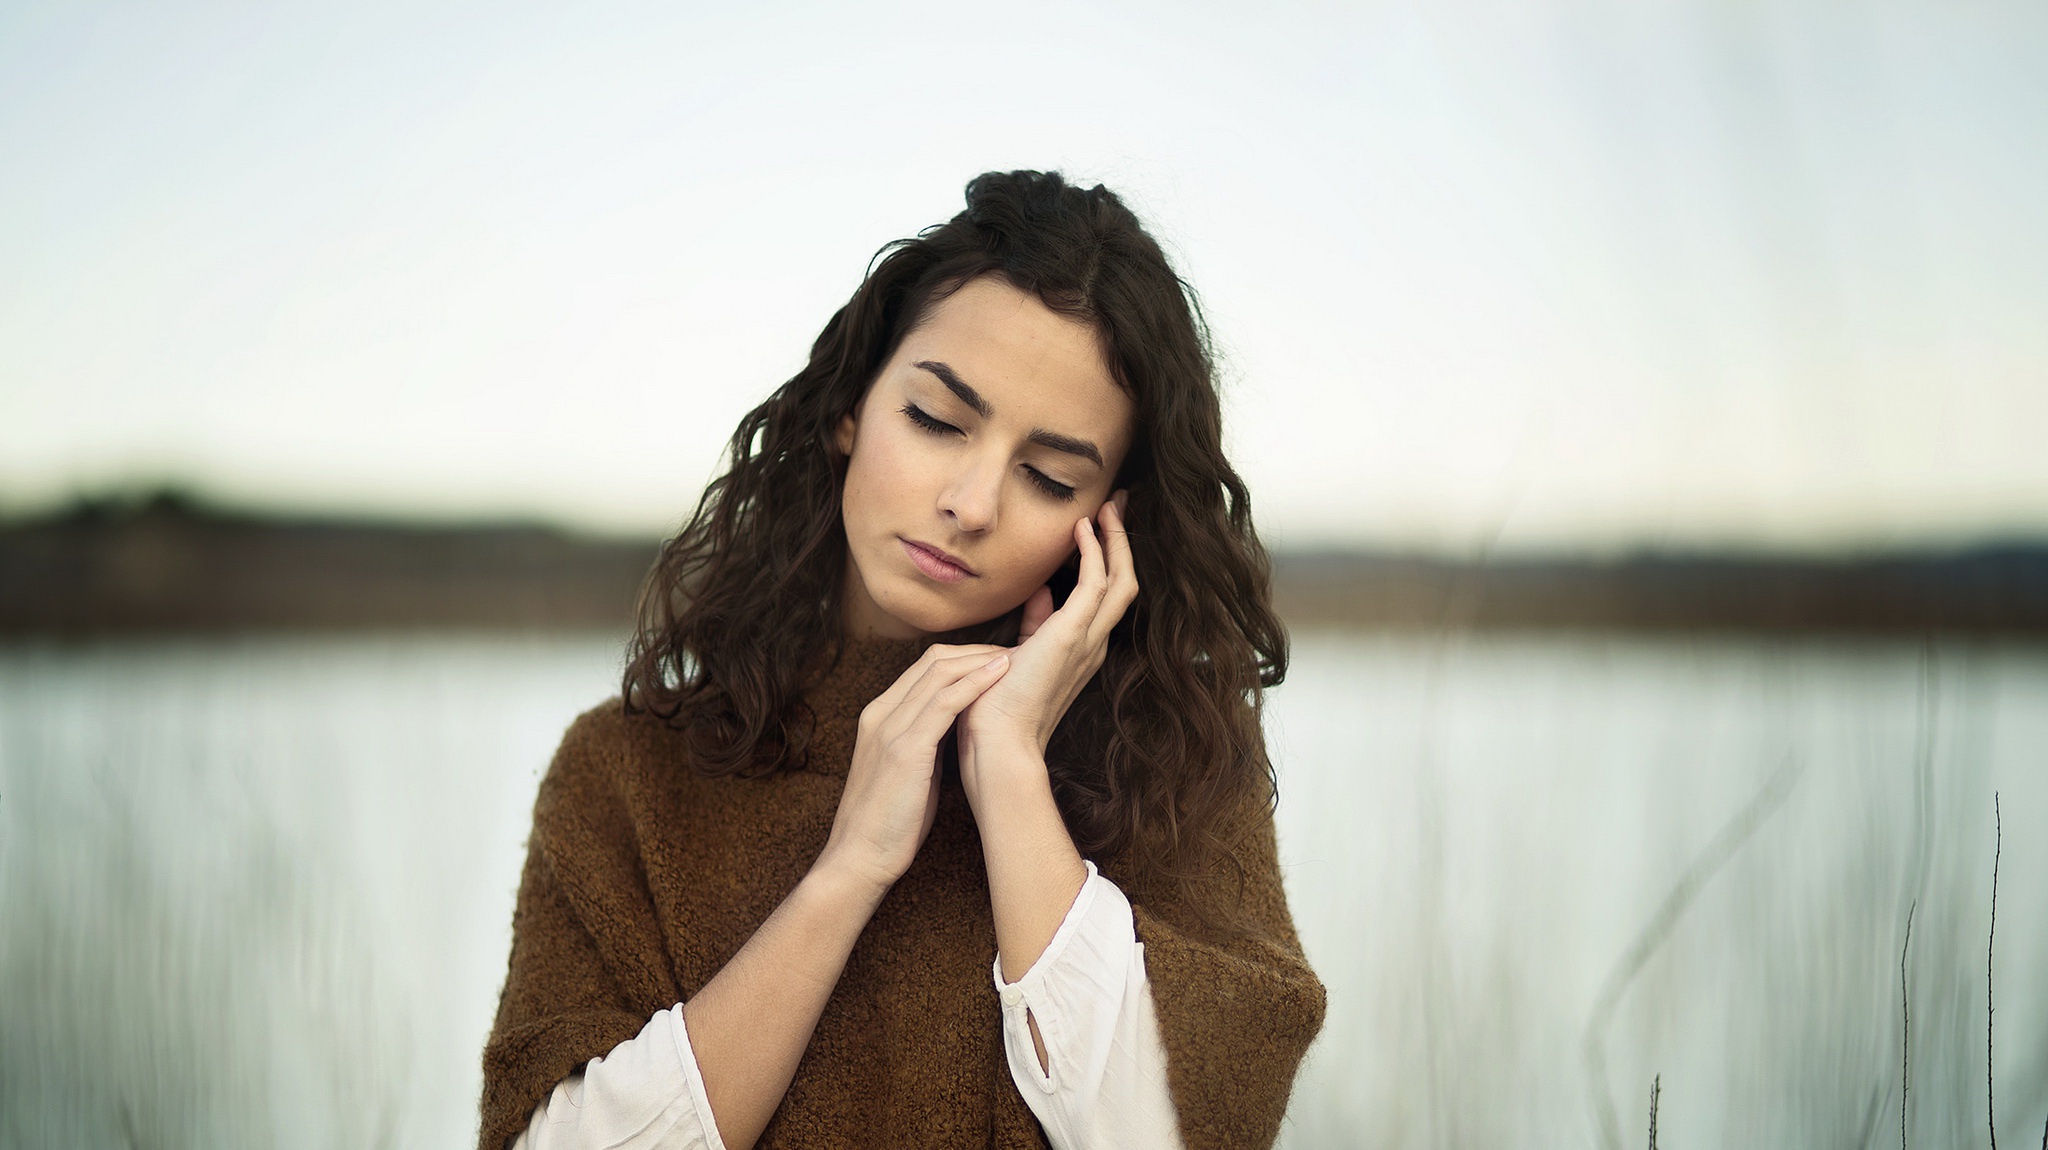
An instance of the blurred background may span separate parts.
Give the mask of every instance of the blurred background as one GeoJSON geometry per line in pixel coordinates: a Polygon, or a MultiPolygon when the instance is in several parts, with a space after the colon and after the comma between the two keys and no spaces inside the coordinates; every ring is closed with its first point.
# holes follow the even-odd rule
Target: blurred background
{"type": "Polygon", "coordinates": [[[14,4],[0,10],[0,1147],[468,1145],[535,784],[569,718],[615,692],[632,593],[658,542],[692,507],[738,417],[790,374],[881,244],[951,216],[975,172],[1033,166],[1111,185],[1148,221],[1203,300],[1223,358],[1229,443],[1270,546],[1296,663],[1267,709],[1292,905],[1331,1002],[1282,1136],[1286,1147],[1637,1146],[1658,1130],[1673,1145],[1961,1144],[2048,1136],[2048,215],[2048,9],[2038,4],[1697,0],[1284,4],[1048,3],[1023,11],[923,4],[14,4]]]}

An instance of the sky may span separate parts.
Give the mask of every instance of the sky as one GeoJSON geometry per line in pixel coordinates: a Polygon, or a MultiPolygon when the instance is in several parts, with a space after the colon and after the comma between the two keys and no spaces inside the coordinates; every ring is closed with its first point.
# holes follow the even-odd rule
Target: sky
{"type": "Polygon", "coordinates": [[[176,484],[233,506],[440,520],[526,518],[608,533],[670,531],[695,502],[739,416],[789,375],[882,244],[953,215],[968,177],[988,169],[1052,168],[1117,189],[1148,222],[1203,301],[1221,351],[1228,443],[1269,543],[1449,552],[1856,551],[2048,537],[2048,4],[2031,1],[1476,0],[1251,6],[1179,2],[960,4],[59,3],[18,0],[0,9],[0,512],[31,513],[89,495],[176,484]]]}

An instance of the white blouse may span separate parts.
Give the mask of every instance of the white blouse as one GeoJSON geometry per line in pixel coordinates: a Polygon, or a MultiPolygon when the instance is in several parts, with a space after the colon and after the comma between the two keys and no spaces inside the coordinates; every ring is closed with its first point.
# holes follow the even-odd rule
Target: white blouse
{"type": "MultiPolygon", "coordinates": [[[[1002,981],[1000,956],[991,974],[1002,1006],[1004,1040],[1011,1078],[1056,1150],[1113,1147],[1179,1149],[1182,1145],[1166,1079],[1165,1054],[1129,902],[1122,891],[1087,862],[1088,878],[1044,953],[1015,984],[1002,981]],[[1036,1020],[1047,1054],[1047,1068],[1041,1071],[1027,1018],[1036,1020]]],[[[679,1005],[657,1012],[642,1031],[558,1084],[513,1143],[513,1150],[579,1150],[583,1148],[723,1150],[679,1005]]]]}

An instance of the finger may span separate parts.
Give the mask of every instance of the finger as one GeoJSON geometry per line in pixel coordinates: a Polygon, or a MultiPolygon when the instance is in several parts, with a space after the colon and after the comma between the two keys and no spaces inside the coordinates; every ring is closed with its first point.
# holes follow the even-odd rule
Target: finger
{"type": "Polygon", "coordinates": [[[1000,678],[1009,668],[1009,657],[1006,653],[997,655],[970,669],[931,695],[911,718],[911,722],[905,733],[916,739],[921,746],[927,742],[934,748],[962,711],[1000,678]]]}
{"type": "Polygon", "coordinates": [[[903,698],[894,705],[893,713],[906,723],[913,722],[915,716],[927,706],[933,698],[965,676],[985,666],[991,657],[1007,654],[1008,648],[989,645],[976,645],[946,648],[960,653],[923,660],[924,669],[909,686],[903,698]]]}
{"type": "MultiPolygon", "coordinates": [[[[1134,558],[1121,502],[1114,498],[1104,509],[1103,518],[1108,577],[1110,588],[1107,598],[1110,613],[1120,616],[1135,599],[1138,589],[1134,558]]],[[[1127,492],[1118,492],[1119,498],[1127,498],[1127,492]]]]}
{"type": "Polygon", "coordinates": [[[979,655],[982,659],[1007,649],[999,646],[986,644],[958,645],[934,644],[927,648],[913,664],[902,672],[893,683],[863,709],[863,716],[880,723],[923,696],[942,687],[958,675],[942,676],[937,680],[928,679],[934,669],[953,659],[969,660],[957,672],[962,673],[978,664],[972,657],[979,655]]]}
{"type": "Polygon", "coordinates": [[[977,655],[988,656],[1006,650],[1002,646],[994,644],[934,644],[927,648],[923,657],[927,659],[942,659],[977,655]]]}
{"type": "Polygon", "coordinates": [[[1133,568],[1131,545],[1122,507],[1115,498],[1104,504],[1101,515],[1103,541],[1109,575],[1113,580],[1122,571],[1131,572],[1133,568]]]}
{"type": "Polygon", "coordinates": [[[991,644],[932,644],[926,648],[912,665],[905,670],[881,697],[888,698],[894,695],[899,702],[917,689],[917,685],[935,668],[956,660],[971,659],[978,655],[982,660],[1007,648],[991,644]]]}
{"type": "Polygon", "coordinates": [[[1090,519],[1085,517],[1077,524],[1076,533],[1080,557],[1075,591],[1069,598],[1067,606],[1091,618],[1097,610],[1106,588],[1106,577],[1103,551],[1090,519]]]}
{"type": "Polygon", "coordinates": [[[1103,510],[1103,536],[1105,556],[1105,574],[1094,612],[1088,617],[1086,631],[1090,644],[1103,644],[1136,598],[1138,587],[1129,538],[1118,509],[1112,501],[1105,504],[1103,510]]]}
{"type": "Polygon", "coordinates": [[[1049,586],[1041,586],[1024,604],[1020,622],[1019,641],[1032,637],[1053,613],[1053,596],[1049,586]]]}

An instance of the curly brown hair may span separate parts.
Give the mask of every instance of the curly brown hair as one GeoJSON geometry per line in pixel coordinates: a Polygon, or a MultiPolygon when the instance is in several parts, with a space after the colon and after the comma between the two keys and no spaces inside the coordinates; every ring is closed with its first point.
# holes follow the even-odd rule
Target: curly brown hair
{"type": "MultiPolygon", "coordinates": [[[[1046,751],[1055,796],[1079,850],[1089,857],[1122,859],[1125,874],[1196,882],[1233,862],[1244,811],[1273,803],[1276,789],[1260,726],[1262,692],[1285,676],[1288,638],[1270,604],[1270,561],[1252,526],[1247,489],[1223,453],[1215,370],[1199,303],[1131,211],[1102,185],[1083,190],[1052,172],[982,174],[966,185],[967,208],[948,222],[882,248],[858,290],[816,338],[806,366],[742,419],[728,446],[730,469],[710,483],[684,528],[665,544],[643,587],[623,685],[624,706],[657,714],[683,733],[692,767],[708,774],[765,774],[803,763],[812,727],[802,689],[841,649],[840,594],[848,556],[839,510],[845,463],[833,436],[904,337],[939,299],[974,278],[991,274],[1100,332],[1114,378],[1135,403],[1133,441],[1115,485],[1129,490],[1128,516],[1140,594],[1112,632],[1105,663],[1068,711],[1046,751]]],[[[1016,611],[950,638],[960,641],[1014,640],[1016,611]]]]}

